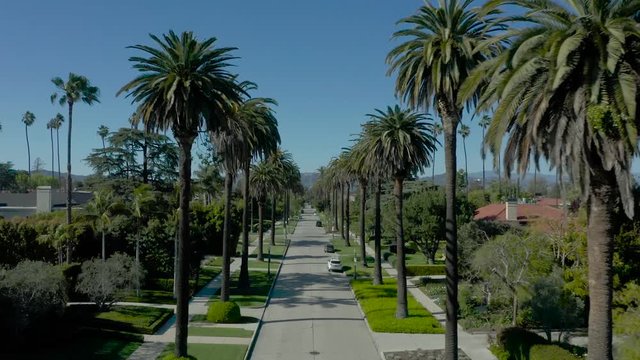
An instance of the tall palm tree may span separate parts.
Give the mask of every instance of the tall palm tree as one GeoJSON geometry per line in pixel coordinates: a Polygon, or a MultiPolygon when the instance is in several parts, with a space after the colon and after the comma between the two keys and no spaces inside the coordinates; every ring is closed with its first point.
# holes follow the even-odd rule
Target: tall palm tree
{"type": "Polygon", "coordinates": [[[60,165],[60,149],[59,134],[59,130],[62,125],[64,122],[64,118],[62,114],[58,113],[53,119],[54,120],[52,126],[54,127],[52,128],[56,130],[56,137],[57,157],[58,173],[59,187],[62,187],[61,166],[60,165]]]}
{"type": "MultiPolygon", "coordinates": [[[[443,129],[441,124],[440,123],[436,123],[433,128],[433,132],[435,137],[437,138],[443,133],[443,129]]],[[[432,185],[435,185],[435,153],[432,156],[432,162],[431,166],[432,170],[432,185]]]]}
{"type": "Polygon", "coordinates": [[[465,164],[465,190],[468,196],[469,188],[470,184],[469,183],[468,164],[467,157],[466,143],[466,139],[470,134],[470,127],[464,124],[461,124],[459,129],[458,132],[461,136],[463,141],[463,145],[465,164]]]}
{"type": "MultiPolygon", "coordinates": [[[[472,0],[438,0],[437,5],[428,2],[421,6],[415,15],[400,20],[401,24],[409,26],[409,28],[397,31],[393,37],[407,39],[388,53],[387,61],[390,65],[389,74],[396,73],[396,94],[408,102],[410,106],[416,109],[424,109],[433,108],[441,118],[444,132],[446,179],[445,183],[446,205],[446,315],[445,358],[449,360],[457,359],[458,340],[457,335],[457,315],[459,307],[457,300],[457,284],[458,280],[457,263],[456,184],[456,131],[462,115],[462,107],[458,94],[462,82],[476,66],[500,50],[500,40],[490,41],[494,32],[501,30],[505,27],[493,18],[499,13],[491,2],[483,8],[470,8],[472,0]]],[[[473,104],[474,97],[467,104],[473,104]]]]}
{"type": "Polygon", "coordinates": [[[278,170],[272,162],[264,160],[253,167],[250,176],[250,183],[253,195],[257,202],[258,208],[258,247],[257,260],[262,261],[264,260],[264,229],[263,225],[264,217],[264,208],[267,198],[273,187],[277,187],[281,185],[282,178],[278,175],[278,170]]]}
{"type": "Polygon", "coordinates": [[[100,125],[98,129],[97,134],[101,138],[102,142],[103,150],[106,148],[105,143],[105,139],[108,135],[109,133],[109,129],[108,127],[104,125],[100,125]]]}
{"type": "Polygon", "coordinates": [[[47,124],[47,129],[50,130],[50,134],[52,157],[52,164],[51,162],[52,170],[51,175],[52,185],[55,179],[55,158],[54,145],[53,132],[55,124],[55,118],[52,118],[47,124]]]}
{"type": "Polygon", "coordinates": [[[214,48],[216,38],[210,38],[200,41],[190,32],[185,32],[179,35],[171,31],[161,37],[150,35],[156,46],[136,45],[129,47],[144,53],[149,57],[134,56],[129,59],[141,74],[121,88],[118,93],[128,92],[133,101],[139,103],[137,110],[139,117],[150,131],[171,129],[180,147],[180,215],[178,257],[175,356],[187,356],[188,299],[189,295],[188,283],[189,225],[189,202],[191,198],[191,148],[200,128],[212,130],[224,125],[230,103],[238,101],[242,91],[236,82],[236,77],[227,70],[230,61],[234,59],[230,52],[235,48],[214,48]]]}
{"type": "Polygon", "coordinates": [[[28,111],[26,111],[22,118],[22,121],[25,125],[25,132],[27,145],[28,155],[28,172],[29,178],[31,175],[31,166],[30,147],[28,133],[28,127],[32,126],[35,121],[36,117],[35,116],[32,112],[28,111]]]}
{"type": "Polygon", "coordinates": [[[503,158],[506,174],[516,166],[519,173],[524,173],[533,158],[533,165],[537,167],[537,157],[542,156],[562,174],[569,174],[587,200],[588,276],[590,303],[588,331],[588,355],[590,359],[612,359],[612,318],[611,309],[613,273],[612,269],[614,224],[619,203],[628,217],[633,216],[631,161],[637,150],[637,132],[640,107],[638,103],[640,64],[637,60],[640,56],[640,31],[637,23],[638,3],[624,1],[511,1],[522,8],[527,25],[510,31],[512,48],[473,72],[465,85],[466,97],[482,82],[489,82],[480,101],[478,110],[485,110],[498,103],[487,133],[492,152],[500,153],[504,134],[508,135],[503,158]]]}
{"type": "Polygon", "coordinates": [[[396,246],[397,252],[397,299],[396,318],[404,318],[408,317],[405,260],[403,218],[403,182],[407,178],[429,166],[431,157],[436,148],[437,141],[433,135],[432,124],[427,116],[407,110],[401,109],[397,104],[394,108],[388,107],[385,111],[376,109],[374,114],[368,114],[371,120],[363,125],[365,129],[363,138],[364,146],[370,150],[371,161],[378,159],[382,160],[379,166],[384,168],[394,181],[396,246]]]}
{"type": "Polygon", "coordinates": [[[361,265],[367,268],[366,243],[366,220],[366,208],[367,192],[369,181],[373,172],[371,164],[365,163],[362,159],[366,157],[366,149],[361,145],[361,136],[356,140],[356,144],[350,149],[348,149],[346,155],[348,164],[356,178],[357,178],[360,190],[360,203],[359,226],[360,248],[361,265]]]}
{"type": "Polygon", "coordinates": [[[491,119],[488,115],[484,115],[479,122],[479,125],[482,129],[482,143],[481,147],[482,169],[482,186],[484,191],[485,189],[486,184],[485,182],[486,178],[485,177],[485,163],[486,157],[485,138],[486,133],[485,135],[486,128],[490,125],[491,121],[491,119]]]}
{"type": "Polygon", "coordinates": [[[276,170],[276,175],[279,179],[279,182],[274,182],[271,190],[272,199],[270,241],[271,245],[275,245],[275,226],[276,220],[275,216],[277,196],[279,191],[285,191],[290,184],[294,184],[300,177],[299,169],[293,160],[292,155],[287,151],[278,148],[270,154],[268,158],[268,161],[273,164],[276,170]]]}
{"type": "Polygon", "coordinates": [[[110,218],[115,205],[114,193],[103,190],[98,190],[93,193],[92,200],[87,204],[86,211],[87,215],[90,217],[92,223],[95,224],[95,229],[101,233],[101,257],[104,262],[106,258],[106,243],[105,238],[107,229],[110,223],[110,218]]]}
{"type": "MultiPolygon", "coordinates": [[[[72,215],[71,211],[72,203],[72,192],[71,161],[71,156],[73,108],[75,103],[81,101],[91,106],[95,102],[99,102],[99,88],[91,85],[90,81],[86,77],[72,73],[69,73],[66,83],[61,77],[52,78],[52,82],[59,92],[53,93],[50,98],[52,103],[58,101],[61,106],[68,105],[68,127],[67,150],[67,180],[66,189],[67,193],[66,216],[67,225],[70,225],[72,221],[72,215]]],[[[70,260],[70,245],[67,245],[67,264],[70,260]]]]}

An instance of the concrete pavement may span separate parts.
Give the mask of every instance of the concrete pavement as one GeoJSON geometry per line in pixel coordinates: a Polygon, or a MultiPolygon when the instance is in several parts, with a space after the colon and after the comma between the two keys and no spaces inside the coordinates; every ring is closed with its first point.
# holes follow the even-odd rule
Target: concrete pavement
{"type": "Polygon", "coordinates": [[[324,252],[323,246],[330,240],[322,227],[314,226],[318,217],[314,215],[312,209],[306,208],[299,223],[285,258],[269,304],[266,310],[251,359],[258,360],[312,360],[358,359],[367,360],[380,359],[380,355],[350,289],[348,279],[339,273],[328,273],[326,264],[329,257],[324,252]]]}

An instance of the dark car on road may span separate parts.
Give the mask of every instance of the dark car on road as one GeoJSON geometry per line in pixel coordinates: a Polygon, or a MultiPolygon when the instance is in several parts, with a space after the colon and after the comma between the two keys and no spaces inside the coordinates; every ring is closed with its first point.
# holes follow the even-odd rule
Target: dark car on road
{"type": "Polygon", "coordinates": [[[333,245],[331,244],[326,244],[324,248],[324,251],[327,253],[334,253],[335,251],[335,249],[333,245]]]}

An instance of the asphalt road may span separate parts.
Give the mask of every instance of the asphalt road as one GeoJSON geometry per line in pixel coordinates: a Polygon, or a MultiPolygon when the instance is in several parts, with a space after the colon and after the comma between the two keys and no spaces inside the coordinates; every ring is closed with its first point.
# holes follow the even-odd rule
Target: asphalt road
{"type": "Polygon", "coordinates": [[[365,360],[379,360],[380,358],[371,335],[358,308],[348,283],[348,279],[342,273],[328,273],[327,268],[328,255],[324,253],[324,245],[329,241],[330,236],[325,235],[323,229],[314,225],[317,219],[312,209],[307,208],[298,225],[273,292],[271,301],[265,312],[262,326],[251,359],[258,360],[330,360],[360,359],[365,360]]]}

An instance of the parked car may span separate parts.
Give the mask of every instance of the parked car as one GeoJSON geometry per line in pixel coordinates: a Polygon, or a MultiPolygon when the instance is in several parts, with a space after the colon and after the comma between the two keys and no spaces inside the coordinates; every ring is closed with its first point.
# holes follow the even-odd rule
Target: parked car
{"type": "Polygon", "coordinates": [[[322,227],[323,225],[321,221],[316,221],[316,227],[322,227]]]}
{"type": "Polygon", "coordinates": [[[334,253],[335,251],[335,249],[333,245],[331,244],[326,244],[324,248],[325,253],[334,253]]]}
{"type": "Polygon", "coordinates": [[[336,258],[333,258],[328,261],[328,271],[337,271],[341,272],[342,270],[342,265],[341,260],[336,258]]]}

